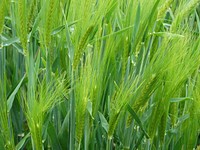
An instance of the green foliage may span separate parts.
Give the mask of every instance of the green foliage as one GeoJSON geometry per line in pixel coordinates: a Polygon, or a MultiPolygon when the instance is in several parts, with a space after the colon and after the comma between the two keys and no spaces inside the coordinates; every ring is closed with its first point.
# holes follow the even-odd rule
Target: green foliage
{"type": "Polygon", "coordinates": [[[39,150],[46,149],[83,149],[87,150],[134,149],[176,149],[189,150],[197,147],[200,133],[200,77],[199,73],[200,55],[200,13],[199,0],[78,0],[0,0],[0,149],[16,150],[21,149],[39,150]]]}

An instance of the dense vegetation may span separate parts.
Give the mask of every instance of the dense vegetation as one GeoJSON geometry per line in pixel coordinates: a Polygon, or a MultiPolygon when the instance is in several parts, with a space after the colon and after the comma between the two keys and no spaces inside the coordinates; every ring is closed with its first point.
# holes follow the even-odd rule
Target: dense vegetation
{"type": "Polygon", "coordinates": [[[135,149],[144,150],[172,149],[177,150],[191,150],[199,146],[198,136],[200,132],[200,75],[199,71],[200,61],[200,8],[198,4],[200,0],[0,0],[0,150],[28,149],[39,150],[45,149],[66,150],[82,149],[89,150],[105,150],[118,149],[131,150],[135,149]]]}

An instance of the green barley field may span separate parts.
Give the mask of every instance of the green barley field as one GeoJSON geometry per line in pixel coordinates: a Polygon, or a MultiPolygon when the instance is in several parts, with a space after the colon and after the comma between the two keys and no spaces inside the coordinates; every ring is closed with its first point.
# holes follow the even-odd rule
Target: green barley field
{"type": "Polygon", "coordinates": [[[200,0],[0,0],[0,150],[200,150],[200,4],[200,0]]]}

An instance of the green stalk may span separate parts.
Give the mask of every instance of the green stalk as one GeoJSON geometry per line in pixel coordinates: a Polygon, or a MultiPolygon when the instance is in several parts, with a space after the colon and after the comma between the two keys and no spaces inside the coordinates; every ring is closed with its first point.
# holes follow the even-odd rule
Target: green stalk
{"type": "Polygon", "coordinates": [[[106,150],[112,150],[111,145],[112,139],[108,138],[107,137],[106,150]]]}
{"type": "MultiPolygon", "coordinates": [[[[75,103],[74,94],[74,90],[72,90],[70,94],[70,113],[71,111],[70,116],[70,150],[74,150],[75,148],[75,103]]],[[[72,67],[73,66],[70,66],[71,72],[71,87],[73,87],[74,81],[74,71],[72,67]]]]}

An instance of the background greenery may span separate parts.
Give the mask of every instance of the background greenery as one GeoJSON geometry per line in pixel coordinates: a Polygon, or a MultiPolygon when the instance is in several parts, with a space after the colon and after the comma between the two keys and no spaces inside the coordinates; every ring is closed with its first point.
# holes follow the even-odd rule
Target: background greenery
{"type": "Polygon", "coordinates": [[[0,150],[29,149],[39,150],[46,149],[53,149],[57,150],[66,149],[72,150],[76,149],[95,150],[125,149],[156,150],[160,149],[191,150],[199,144],[198,137],[200,130],[200,76],[199,72],[200,58],[200,39],[199,35],[200,29],[200,13],[199,0],[0,0],[0,150]]]}

